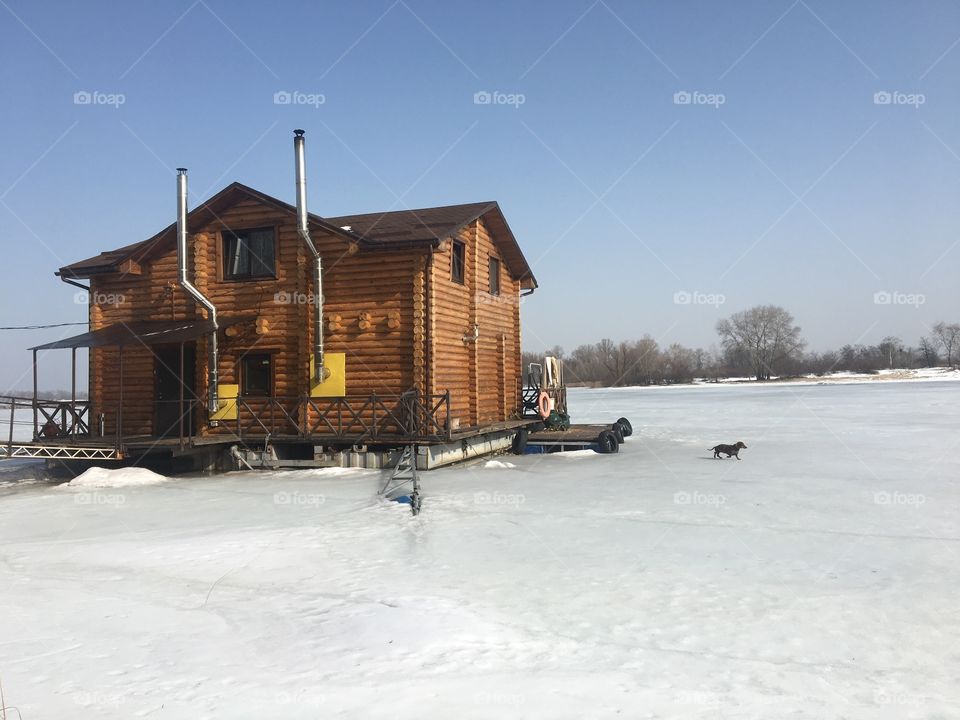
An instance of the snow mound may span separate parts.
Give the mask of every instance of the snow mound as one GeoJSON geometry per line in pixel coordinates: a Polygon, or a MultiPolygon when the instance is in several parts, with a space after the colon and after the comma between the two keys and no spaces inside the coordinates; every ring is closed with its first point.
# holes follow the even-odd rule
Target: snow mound
{"type": "Polygon", "coordinates": [[[517,467],[514,463],[503,461],[493,460],[489,460],[484,464],[484,468],[503,468],[508,469],[517,467]]]}
{"type": "Polygon", "coordinates": [[[153,485],[165,482],[169,479],[145,468],[133,467],[114,469],[110,469],[98,467],[92,467],[70,481],[64,486],[91,488],[106,488],[129,487],[153,485]]]}

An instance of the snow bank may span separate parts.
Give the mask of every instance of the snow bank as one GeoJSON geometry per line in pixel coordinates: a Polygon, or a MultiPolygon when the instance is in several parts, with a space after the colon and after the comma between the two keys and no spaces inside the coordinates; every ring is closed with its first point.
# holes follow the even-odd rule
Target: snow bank
{"type": "Polygon", "coordinates": [[[504,461],[494,460],[489,460],[484,464],[484,468],[500,468],[507,469],[514,468],[517,466],[513,463],[504,461]]]}
{"type": "Polygon", "coordinates": [[[112,488],[156,485],[168,481],[166,477],[153,472],[145,468],[133,467],[114,469],[92,467],[63,486],[65,487],[102,488],[112,488]]]}

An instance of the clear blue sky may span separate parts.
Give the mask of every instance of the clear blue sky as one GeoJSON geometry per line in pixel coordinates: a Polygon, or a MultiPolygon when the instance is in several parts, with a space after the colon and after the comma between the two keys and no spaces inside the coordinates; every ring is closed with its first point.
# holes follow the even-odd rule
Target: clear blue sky
{"type": "MultiPolygon", "coordinates": [[[[937,319],[960,321],[960,83],[960,5],[954,2],[782,0],[671,2],[664,0],[502,1],[238,2],[207,0],[60,3],[4,0],[0,3],[0,71],[4,103],[0,121],[0,234],[4,249],[0,326],[85,320],[85,309],[52,273],[59,265],[147,237],[174,219],[174,167],[189,166],[193,205],[235,179],[292,202],[291,129],[307,129],[311,211],[329,215],[495,199],[500,202],[542,286],[523,306],[526,348],[653,335],[662,342],[710,347],[717,318],[758,303],[777,303],[792,311],[814,350],[896,334],[912,345],[937,319]],[[524,104],[474,104],[475,92],[522,93],[524,104]],[[279,90],[324,96],[320,105],[276,105],[279,90]],[[123,95],[123,105],[74,103],[74,94],[82,91],[123,95]],[[922,294],[923,304],[875,304],[875,292],[922,294]],[[677,292],[723,295],[723,305],[675,303],[677,292]],[[703,103],[720,94],[723,104],[677,104],[673,95],[686,91],[703,103]],[[897,93],[887,105],[874,102],[877,92],[897,93]]],[[[29,386],[27,347],[77,330],[1,333],[0,388],[29,386]]],[[[68,352],[44,358],[46,387],[65,383],[68,352]]]]}

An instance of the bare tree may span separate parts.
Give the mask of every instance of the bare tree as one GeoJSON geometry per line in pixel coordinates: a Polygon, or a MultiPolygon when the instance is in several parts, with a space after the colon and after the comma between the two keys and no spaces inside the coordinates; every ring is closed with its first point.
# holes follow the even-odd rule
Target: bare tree
{"type": "Polygon", "coordinates": [[[918,352],[922,362],[925,367],[933,367],[937,365],[939,361],[937,350],[938,343],[936,339],[927,337],[922,337],[919,342],[918,352]]]}
{"type": "Polygon", "coordinates": [[[938,322],[933,328],[934,337],[945,355],[946,364],[949,366],[954,366],[960,347],[960,324],[955,323],[949,324],[942,322],[938,322]]]}
{"type": "Polygon", "coordinates": [[[747,358],[752,372],[757,380],[768,380],[778,368],[784,366],[801,352],[805,344],[800,335],[801,329],[795,325],[793,316],[782,307],[765,304],[736,313],[729,318],[719,321],[716,328],[727,354],[741,354],[747,358]]]}

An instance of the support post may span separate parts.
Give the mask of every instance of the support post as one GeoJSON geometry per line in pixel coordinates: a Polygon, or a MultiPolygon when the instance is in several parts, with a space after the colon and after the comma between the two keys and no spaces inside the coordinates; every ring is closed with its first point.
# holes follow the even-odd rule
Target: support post
{"type": "Polygon", "coordinates": [[[12,457],[12,451],[14,430],[16,399],[12,397],[10,399],[11,410],[10,417],[10,424],[7,455],[8,458],[12,457]]]}
{"type": "Polygon", "coordinates": [[[122,432],[123,399],[124,379],[124,359],[123,346],[119,345],[119,399],[117,413],[117,447],[119,448],[123,437],[122,432]]]}
{"type": "Polygon", "coordinates": [[[184,343],[181,341],[179,349],[179,446],[182,451],[184,448],[184,421],[185,417],[184,408],[184,343]]]}
{"type": "Polygon", "coordinates": [[[77,419],[76,396],[76,348],[71,348],[71,422],[69,430],[69,434],[72,436],[76,434],[77,419]]]}
{"type": "Polygon", "coordinates": [[[34,428],[33,437],[35,441],[39,437],[38,422],[38,362],[37,349],[32,350],[33,392],[32,406],[33,414],[33,424],[34,428]]]}

